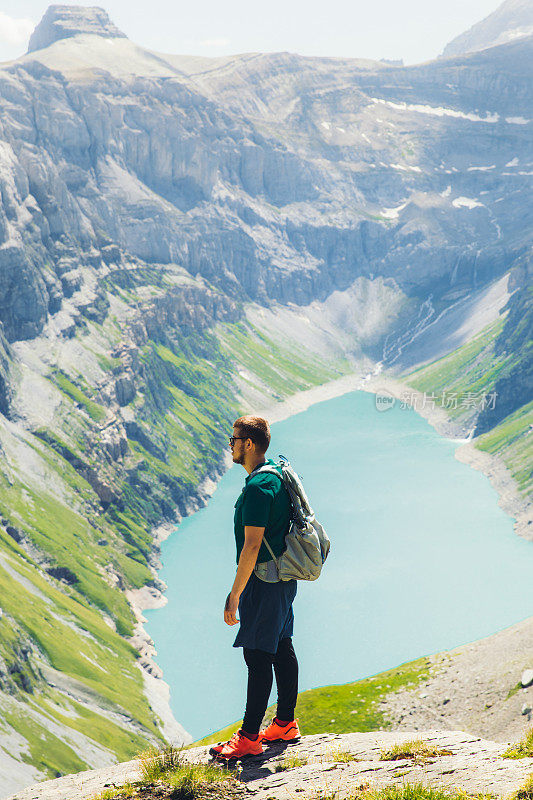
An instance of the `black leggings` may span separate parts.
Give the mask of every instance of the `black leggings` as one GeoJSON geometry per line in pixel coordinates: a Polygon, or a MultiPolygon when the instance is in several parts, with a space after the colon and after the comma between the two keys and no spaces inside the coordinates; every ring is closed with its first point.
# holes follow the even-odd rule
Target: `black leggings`
{"type": "Polygon", "coordinates": [[[278,696],[276,717],[283,721],[293,721],[298,689],[298,662],[293,647],[291,638],[284,638],[279,643],[276,654],[257,649],[243,648],[243,655],[248,668],[247,698],[246,707],[242,728],[246,732],[252,734],[258,733],[266,710],[273,680],[272,666],[274,666],[278,696]]]}

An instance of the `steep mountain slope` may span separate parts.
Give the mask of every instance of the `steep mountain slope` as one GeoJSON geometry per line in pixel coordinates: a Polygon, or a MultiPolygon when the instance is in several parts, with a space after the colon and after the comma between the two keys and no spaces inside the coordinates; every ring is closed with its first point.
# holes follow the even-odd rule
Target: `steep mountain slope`
{"type": "MultiPolygon", "coordinates": [[[[510,274],[514,289],[507,302],[500,310],[500,318],[486,325],[482,331],[453,352],[412,370],[404,369],[402,379],[426,397],[434,398],[434,403],[445,411],[448,417],[475,437],[475,447],[500,458],[514,479],[526,506],[533,500],[533,481],[531,435],[533,419],[533,316],[531,274],[531,263],[529,259],[510,274]]],[[[395,365],[398,370],[409,357],[409,347],[395,365]]],[[[530,521],[521,531],[529,538],[533,537],[530,521]]]]}
{"type": "Polygon", "coordinates": [[[529,0],[506,0],[490,15],[474,25],[447,44],[442,53],[442,57],[456,56],[506,43],[517,38],[533,35],[533,3],[529,0]]]}
{"type": "MultiPolygon", "coordinates": [[[[6,792],[38,777],[126,758],[148,742],[188,738],[166,708],[164,686],[131,604],[160,587],[154,568],[153,527],[186,514],[205,500],[205,483],[221,473],[226,433],[238,411],[373,365],[374,360],[393,361],[404,340],[454,306],[486,290],[526,258],[530,242],[528,121],[533,103],[526,75],[531,43],[522,40],[468,56],[406,68],[365,61],[254,54],[209,60],[154,54],[129,42],[100,9],[54,5],[36,29],[27,56],[0,66],[0,481],[0,688],[2,699],[0,783],[6,792]]],[[[523,347],[511,332],[508,347],[523,347]]]]}

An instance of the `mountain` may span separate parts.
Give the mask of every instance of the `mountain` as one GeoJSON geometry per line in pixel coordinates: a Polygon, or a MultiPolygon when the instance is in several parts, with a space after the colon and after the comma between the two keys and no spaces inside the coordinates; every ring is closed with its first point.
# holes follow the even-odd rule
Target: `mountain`
{"type": "Polygon", "coordinates": [[[97,7],[82,7],[62,5],[51,5],[47,10],[41,21],[35,29],[29,41],[28,52],[42,49],[47,47],[59,40],[83,34],[88,34],[111,38],[126,38],[124,34],[111,22],[107,13],[104,9],[97,7]]]}
{"type": "MultiPolygon", "coordinates": [[[[524,37],[490,49],[409,67],[365,60],[307,58],[288,53],[239,55],[213,59],[158,54],[133,44],[95,7],[51,6],[36,29],[27,55],[0,66],[0,599],[0,689],[3,708],[0,777],[8,792],[40,777],[108,764],[164,740],[187,741],[188,736],[168,711],[168,691],[153,660],[154,646],[142,629],[142,609],[162,601],[156,547],[175,522],[203,504],[225,465],[226,436],[236,415],[350,373],[413,368],[454,352],[490,324],[499,338],[502,381],[523,370],[532,351],[504,324],[530,309],[525,293],[531,279],[530,131],[533,101],[528,75],[532,40],[524,37]]],[[[493,434],[513,414],[521,415],[528,382],[519,395],[506,394],[505,418],[482,418],[484,436],[493,434]]],[[[446,368],[458,381],[456,358],[446,368]]]]}
{"type": "Polygon", "coordinates": [[[461,55],[499,45],[524,37],[533,35],[533,2],[529,0],[506,0],[491,14],[449,42],[443,50],[442,57],[449,57],[461,55]]]}

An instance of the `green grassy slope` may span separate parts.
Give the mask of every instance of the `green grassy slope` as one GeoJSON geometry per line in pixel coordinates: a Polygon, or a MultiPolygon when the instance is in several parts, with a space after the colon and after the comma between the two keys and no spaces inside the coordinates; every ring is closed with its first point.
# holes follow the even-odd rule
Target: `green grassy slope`
{"type": "MultiPolygon", "coordinates": [[[[531,427],[533,423],[533,402],[523,402],[532,396],[529,387],[533,352],[531,339],[523,335],[521,343],[515,342],[516,328],[507,324],[512,313],[514,321],[514,307],[510,302],[504,315],[455,351],[423,367],[404,373],[400,378],[409,386],[435,399],[436,405],[442,407],[451,419],[475,429],[474,443],[476,447],[501,458],[516,482],[518,492],[525,497],[533,498],[531,427]],[[483,422],[481,433],[479,422],[480,418],[483,422]]],[[[517,293],[515,303],[524,311],[523,296],[517,293]]],[[[532,314],[530,305],[526,314],[532,314]]]]}
{"type": "Polygon", "coordinates": [[[149,745],[161,742],[160,723],[145,697],[143,673],[137,666],[139,654],[129,642],[136,624],[124,591],[157,582],[150,564],[153,525],[186,511],[200,481],[219,468],[234,417],[246,409],[237,386],[237,373],[246,368],[246,385],[279,398],[337,377],[349,368],[346,363],[330,364],[301,348],[295,356],[245,322],[209,318],[216,296],[203,308],[204,288],[196,288],[188,308],[181,295],[171,302],[162,290],[161,270],[140,275],[119,269],[105,280],[113,311],[100,320],[90,319],[77,329],[73,340],[57,341],[53,359],[50,353],[36,368],[18,367],[21,386],[39,386],[37,423],[25,427],[0,419],[0,600],[0,695],[3,711],[0,735],[16,729],[28,743],[20,758],[37,767],[45,777],[93,767],[95,749],[125,761],[149,745]],[[135,386],[118,407],[115,398],[115,383],[126,376],[135,386]],[[133,321],[139,331],[135,340],[128,334],[132,307],[141,311],[133,321]],[[162,297],[162,312],[153,313],[154,298],[162,297]],[[143,312],[147,286],[151,301],[143,312]],[[159,321],[163,313],[176,316],[159,321]]]}
{"type": "Polygon", "coordinates": [[[532,440],[533,420],[533,400],[508,416],[490,431],[479,436],[476,441],[476,445],[479,449],[501,457],[515,479],[519,492],[524,496],[533,497],[533,471],[532,462],[533,444],[532,440]]]}
{"type": "MultiPolygon", "coordinates": [[[[429,674],[429,659],[422,658],[382,673],[350,683],[321,687],[301,692],[298,696],[296,711],[301,732],[306,735],[331,732],[340,733],[373,731],[388,726],[379,708],[379,701],[405,686],[414,686],[422,682],[429,674]]],[[[210,744],[227,739],[240,727],[242,719],[200,740],[194,744],[210,744]]],[[[273,706],[267,709],[266,718],[274,717],[276,710],[273,706]]]]}
{"type": "Polygon", "coordinates": [[[458,421],[474,421],[479,410],[483,395],[490,393],[499,375],[511,357],[495,356],[495,346],[498,336],[503,330],[504,320],[500,319],[485,328],[476,336],[453,352],[426,365],[403,374],[402,379],[416,390],[435,395],[435,404],[445,409],[449,417],[458,421]]]}

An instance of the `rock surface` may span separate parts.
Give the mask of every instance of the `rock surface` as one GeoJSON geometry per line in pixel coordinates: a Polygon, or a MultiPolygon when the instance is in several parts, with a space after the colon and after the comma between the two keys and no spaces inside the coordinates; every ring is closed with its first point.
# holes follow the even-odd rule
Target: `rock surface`
{"type": "Polygon", "coordinates": [[[85,34],[116,38],[126,38],[124,34],[111,22],[106,11],[99,7],[92,7],[57,5],[50,5],[41,21],[34,31],[29,42],[28,52],[43,49],[57,41],[78,35],[85,34]]]}
{"type": "MultiPolygon", "coordinates": [[[[0,186],[4,203],[0,211],[0,316],[8,341],[34,337],[88,282],[79,267],[118,264],[128,256],[149,264],[179,264],[236,299],[306,303],[347,288],[360,276],[389,278],[415,300],[416,311],[430,296],[435,316],[449,301],[448,294],[471,290],[504,273],[523,252],[530,237],[522,215],[529,187],[526,132],[533,104],[526,76],[532,43],[519,40],[488,52],[405,68],[362,60],[306,58],[289,54],[257,54],[209,60],[155,54],[134,45],[120,34],[101,9],[52,5],[36,30],[29,54],[1,69],[0,186]]],[[[64,335],[71,335],[87,315],[85,310],[63,326],[64,335]]]]}
{"type": "Polygon", "coordinates": [[[448,43],[442,53],[443,57],[455,56],[505,43],[519,37],[533,35],[533,7],[529,0],[505,0],[494,12],[448,43]]]}
{"type": "Polygon", "coordinates": [[[531,720],[521,709],[533,706],[533,684],[523,688],[521,681],[523,674],[531,659],[531,643],[533,635],[533,617],[491,636],[430,657],[432,664],[430,678],[415,689],[403,689],[384,698],[380,707],[390,725],[397,730],[424,730],[428,728],[463,729],[501,742],[522,738],[531,720]]]}
{"type": "MultiPolygon", "coordinates": [[[[347,797],[358,788],[379,787],[419,782],[432,786],[462,789],[470,793],[489,793],[501,798],[522,786],[533,769],[533,758],[510,760],[501,758],[506,746],[457,731],[424,730],[398,733],[381,732],[304,736],[297,744],[274,744],[265,749],[264,754],[245,761],[238,778],[244,783],[247,792],[260,800],[293,798],[300,791],[304,798],[320,794],[347,797]],[[380,759],[381,751],[414,739],[421,739],[436,749],[449,751],[448,755],[434,756],[422,764],[416,764],[411,757],[394,760],[380,759]],[[307,762],[301,766],[279,770],[286,758],[296,756],[307,762]],[[354,759],[346,760],[347,754],[354,759]]],[[[9,800],[82,800],[100,793],[105,787],[119,786],[127,781],[134,782],[140,778],[139,762],[132,761],[109,768],[86,772],[39,784],[11,796],[9,800]]],[[[193,762],[204,762],[210,758],[206,747],[184,751],[184,758],[193,762]]]]}
{"type": "Polygon", "coordinates": [[[533,684],[533,669],[527,669],[522,673],[521,682],[523,688],[527,688],[533,684]]]}

